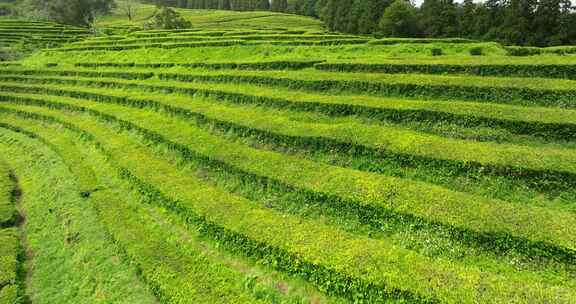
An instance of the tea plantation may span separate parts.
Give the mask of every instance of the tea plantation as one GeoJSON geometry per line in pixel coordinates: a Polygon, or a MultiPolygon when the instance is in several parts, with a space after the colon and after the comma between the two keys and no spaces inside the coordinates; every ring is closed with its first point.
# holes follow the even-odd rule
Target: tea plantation
{"type": "Polygon", "coordinates": [[[100,34],[54,24],[0,18],[0,39],[10,45],[35,43],[41,49],[21,60],[0,63],[0,303],[539,303],[576,303],[576,54],[576,47],[524,48],[460,39],[397,39],[327,33],[319,21],[306,17],[266,12],[179,10],[194,27],[180,30],[144,30],[140,25],[151,9],[144,5],[133,22],[122,21],[121,15],[104,17],[100,34]]]}

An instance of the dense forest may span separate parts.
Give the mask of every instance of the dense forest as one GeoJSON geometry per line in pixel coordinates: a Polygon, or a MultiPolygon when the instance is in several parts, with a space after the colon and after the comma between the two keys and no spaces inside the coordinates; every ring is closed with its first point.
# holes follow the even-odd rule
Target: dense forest
{"type": "MultiPolygon", "coordinates": [[[[357,34],[370,34],[383,37],[424,37],[431,38],[458,37],[494,41],[512,45],[546,46],[576,44],[576,10],[570,0],[488,0],[481,3],[475,3],[471,0],[458,3],[452,0],[425,0],[419,8],[407,0],[172,0],[149,0],[145,2],[168,6],[203,9],[217,9],[242,11],[257,10],[267,10],[290,13],[314,17],[323,20],[330,31],[357,34]]],[[[97,14],[108,11],[114,4],[114,0],[24,0],[27,14],[48,14],[56,21],[72,24],[90,24],[97,14]]]]}
{"type": "Polygon", "coordinates": [[[271,0],[271,4],[266,0],[168,0],[169,5],[192,8],[205,8],[241,10],[270,10],[310,16],[322,19],[331,31],[358,34],[373,34],[397,37],[458,37],[498,41],[508,44],[545,46],[549,45],[576,44],[576,12],[570,0],[488,0],[482,3],[475,3],[471,0],[465,0],[462,4],[451,0],[425,0],[419,8],[409,1],[398,0],[271,0]]]}

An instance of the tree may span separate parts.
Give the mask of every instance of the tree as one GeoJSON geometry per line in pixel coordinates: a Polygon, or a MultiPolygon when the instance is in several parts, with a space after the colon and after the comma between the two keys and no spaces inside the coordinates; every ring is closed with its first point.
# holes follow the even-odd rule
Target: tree
{"type": "Polygon", "coordinates": [[[219,0],[218,5],[218,9],[225,10],[230,10],[231,8],[231,4],[230,0],[219,0]]]}
{"type": "Polygon", "coordinates": [[[184,19],[180,14],[167,6],[162,6],[164,7],[159,8],[149,22],[145,24],[145,28],[150,29],[171,29],[190,28],[191,24],[189,20],[184,19]]]}
{"type": "Polygon", "coordinates": [[[471,0],[465,0],[458,8],[458,18],[459,32],[459,36],[464,37],[472,37],[475,35],[476,25],[477,20],[478,6],[471,0]]]}
{"type": "Polygon", "coordinates": [[[136,0],[126,0],[122,2],[121,2],[119,7],[124,13],[127,17],[129,21],[132,21],[135,16],[137,12],[138,6],[138,4],[136,0]]]}
{"type": "Polygon", "coordinates": [[[60,23],[81,26],[91,26],[97,16],[109,13],[114,6],[114,0],[24,0],[21,6],[31,11],[20,10],[23,15],[33,17],[39,12],[43,12],[48,20],[54,21],[60,23]]]}
{"type": "Polygon", "coordinates": [[[536,0],[510,0],[510,2],[506,8],[504,21],[499,28],[499,40],[507,44],[512,44],[523,45],[530,44],[532,40],[532,36],[534,21],[534,14],[536,7],[536,0]]]}
{"type": "Polygon", "coordinates": [[[380,21],[380,30],[383,35],[389,37],[414,37],[419,35],[417,10],[411,3],[404,0],[395,0],[389,7],[385,9],[384,13],[380,21]]]}
{"type": "Polygon", "coordinates": [[[304,0],[304,2],[301,11],[302,11],[302,15],[315,17],[319,17],[316,12],[316,8],[317,0],[304,0]]]}
{"type": "Polygon", "coordinates": [[[279,12],[287,12],[288,8],[288,4],[287,0],[272,0],[270,8],[272,11],[279,12]]]}
{"type": "Polygon", "coordinates": [[[354,18],[352,14],[352,9],[353,3],[349,0],[340,0],[336,2],[335,25],[334,29],[340,32],[355,33],[356,29],[356,24],[354,18]]]}
{"type": "Polygon", "coordinates": [[[259,10],[263,10],[265,11],[270,10],[270,4],[269,0],[258,0],[257,6],[256,9],[259,10]]]}
{"type": "Polygon", "coordinates": [[[354,4],[353,14],[355,15],[355,19],[357,20],[356,31],[357,34],[368,34],[376,32],[378,29],[379,22],[383,13],[385,8],[389,5],[389,0],[356,0],[354,4]]]}
{"type": "Polygon", "coordinates": [[[428,37],[443,37],[456,36],[458,31],[457,26],[457,22],[456,7],[453,0],[424,0],[424,1],[420,9],[421,22],[425,33],[428,37]]]}

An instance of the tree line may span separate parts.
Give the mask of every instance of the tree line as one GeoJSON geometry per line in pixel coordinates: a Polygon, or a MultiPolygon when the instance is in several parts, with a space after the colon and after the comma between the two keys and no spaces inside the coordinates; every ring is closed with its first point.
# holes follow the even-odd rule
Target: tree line
{"type": "Polygon", "coordinates": [[[425,0],[420,7],[416,7],[410,2],[403,0],[317,0],[316,3],[326,2],[316,10],[315,15],[324,20],[330,30],[359,34],[376,33],[383,36],[404,37],[424,37],[433,38],[458,37],[501,42],[507,44],[545,46],[549,45],[576,44],[576,13],[570,0],[487,0],[481,3],[475,3],[471,0],[465,0],[462,4],[449,0],[425,0]]]}
{"type": "Polygon", "coordinates": [[[314,17],[323,20],[330,31],[354,34],[372,34],[384,37],[418,37],[435,38],[456,37],[503,42],[504,44],[542,46],[576,44],[576,10],[570,0],[487,0],[481,3],[475,3],[471,0],[466,0],[462,3],[458,3],[453,0],[425,0],[421,6],[417,7],[408,0],[157,0],[173,6],[191,8],[237,10],[241,11],[252,10],[267,10],[290,13],[314,17]]]}
{"type": "MultiPolygon", "coordinates": [[[[570,0],[487,0],[481,3],[475,3],[471,0],[466,0],[462,3],[457,3],[453,0],[425,0],[421,6],[417,7],[408,0],[142,0],[161,6],[169,6],[185,8],[248,11],[258,10],[290,13],[318,18],[322,20],[330,31],[354,34],[370,34],[379,37],[419,37],[434,38],[457,37],[501,42],[505,44],[542,46],[576,44],[576,10],[570,0]]],[[[114,0],[23,0],[24,11],[29,15],[34,14],[62,23],[80,25],[90,25],[97,16],[109,12],[114,6],[114,0]]]]}

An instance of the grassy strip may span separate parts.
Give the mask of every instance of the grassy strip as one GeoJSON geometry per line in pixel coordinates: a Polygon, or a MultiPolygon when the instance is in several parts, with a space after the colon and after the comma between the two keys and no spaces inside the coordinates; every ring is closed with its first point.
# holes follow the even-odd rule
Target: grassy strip
{"type": "Polygon", "coordinates": [[[10,173],[9,169],[5,163],[0,160],[0,229],[10,227],[14,225],[16,221],[16,211],[13,199],[13,190],[15,186],[10,173]]]}
{"type": "Polygon", "coordinates": [[[16,200],[16,185],[12,173],[8,167],[8,165],[0,160],[0,304],[17,304],[22,302],[21,273],[22,269],[21,262],[23,258],[22,249],[20,245],[19,233],[15,226],[17,221],[16,200]]]}
{"type": "Polygon", "coordinates": [[[514,46],[504,47],[509,56],[530,56],[550,54],[561,55],[567,55],[576,53],[576,47],[572,46],[562,46],[541,48],[535,47],[526,47],[514,46]]]}
{"type": "MultiPolygon", "coordinates": [[[[252,188],[255,192],[253,196],[248,192],[248,197],[253,200],[257,200],[262,199],[261,205],[265,205],[269,208],[279,209],[294,213],[294,206],[278,206],[270,201],[270,197],[261,197],[264,192],[272,192],[270,183],[255,184],[253,180],[242,181],[242,176],[238,177],[240,185],[236,185],[232,186],[232,191],[239,192],[243,195],[247,195],[243,188],[241,192],[236,190],[240,187],[245,188],[252,188]],[[255,187],[260,187],[265,190],[254,189],[255,187]]],[[[289,204],[299,204],[307,207],[301,207],[300,209],[308,210],[317,203],[323,209],[329,208],[322,202],[311,201],[313,200],[309,197],[301,197],[295,193],[282,193],[279,195],[286,195],[290,201],[289,204]]],[[[405,227],[407,222],[397,222],[387,221],[385,222],[378,222],[379,226],[375,227],[369,231],[372,235],[373,238],[375,234],[381,233],[381,229],[387,229],[386,234],[390,234],[391,226],[400,226],[405,227]]],[[[454,255],[459,257],[455,260],[460,260],[459,254],[470,256],[472,255],[471,248],[467,248],[461,244],[451,244],[455,247],[441,248],[436,248],[435,250],[444,250],[448,252],[456,253],[454,255]],[[462,252],[459,253],[455,248],[459,248],[459,246],[464,247],[462,252]]],[[[346,227],[347,223],[342,227],[342,218],[347,215],[343,209],[331,209],[328,213],[332,212],[336,215],[335,224],[339,227],[349,230],[351,227],[346,227]]],[[[440,242],[436,241],[439,237],[441,240],[444,236],[440,233],[438,234],[426,234],[425,241],[421,240],[417,240],[427,244],[437,244],[445,242],[445,238],[440,242]],[[434,242],[430,240],[434,238],[434,242]]],[[[524,256],[515,256],[510,258],[512,258],[514,262],[510,264],[516,265],[514,268],[515,270],[520,260],[524,260],[524,256]]],[[[232,176],[231,172],[221,173],[218,178],[228,179],[232,176]]],[[[417,235],[422,235],[422,231],[410,231],[410,233],[417,235]]],[[[410,248],[417,247],[422,244],[414,245],[413,243],[408,245],[410,248]]],[[[358,217],[358,213],[354,214],[350,214],[352,218],[358,217]]],[[[473,263],[477,262],[476,257],[471,259],[473,263]]],[[[488,263],[482,262],[482,266],[486,267],[488,263]]],[[[422,250],[425,252],[431,250],[427,248],[422,250]]],[[[405,235],[401,237],[405,240],[408,238],[405,235]]],[[[521,268],[526,269],[526,264],[521,268]]],[[[220,172],[224,170],[216,170],[216,172],[220,172]]],[[[204,178],[208,174],[202,174],[204,178]]],[[[542,266],[535,266],[541,269],[542,266]]],[[[400,243],[404,244],[406,242],[402,241],[400,243]]],[[[501,268],[497,271],[501,272],[501,268]]],[[[530,261],[533,261],[531,256],[530,261]]],[[[298,209],[300,206],[296,206],[298,209]]],[[[504,254],[510,254],[509,252],[504,254]]],[[[504,253],[500,253],[501,256],[504,253]]]]}
{"type": "Polygon", "coordinates": [[[382,73],[401,74],[408,73],[435,74],[466,74],[484,76],[525,77],[540,77],[555,78],[576,79],[576,65],[544,65],[538,64],[530,65],[524,64],[520,65],[508,64],[491,64],[469,65],[447,64],[390,64],[368,63],[323,63],[315,65],[316,69],[325,71],[373,73],[377,72],[382,73]]]}
{"type": "Polygon", "coordinates": [[[78,51],[118,51],[138,49],[159,48],[168,49],[186,47],[227,47],[229,46],[246,44],[246,42],[241,40],[217,40],[219,41],[199,42],[177,43],[160,43],[140,44],[109,46],[75,47],[67,47],[63,48],[51,49],[51,51],[63,52],[78,51]]]}
{"type": "Polygon", "coordinates": [[[96,46],[76,47],[68,47],[52,49],[52,51],[66,52],[71,51],[117,51],[154,48],[170,49],[179,48],[208,47],[226,47],[238,45],[252,45],[265,44],[276,45],[299,46],[314,46],[337,45],[360,44],[364,44],[371,40],[367,39],[332,39],[328,40],[297,40],[289,41],[267,40],[256,40],[252,41],[246,40],[220,40],[210,41],[161,43],[139,43],[123,45],[96,46]]]}
{"type": "Polygon", "coordinates": [[[162,297],[162,302],[169,303],[182,303],[186,302],[201,303],[266,303],[249,296],[250,290],[246,290],[242,284],[244,279],[242,275],[213,260],[203,252],[184,243],[172,240],[174,236],[149,215],[147,221],[142,218],[143,212],[118,200],[127,192],[97,192],[92,199],[98,206],[101,215],[109,230],[114,236],[115,241],[121,245],[127,255],[139,268],[146,279],[162,297]]]}
{"type": "Polygon", "coordinates": [[[0,229],[0,304],[16,304],[21,303],[21,297],[19,285],[19,260],[21,253],[21,248],[19,242],[18,231],[14,228],[7,228],[5,229],[0,229]]]}
{"type": "Polygon", "coordinates": [[[154,76],[154,73],[148,72],[136,72],[138,73],[130,72],[123,72],[119,71],[115,72],[97,71],[84,71],[62,70],[46,70],[42,71],[38,70],[22,69],[0,69],[0,75],[41,75],[64,76],[87,77],[108,77],[125,79],[129,79],[136,80],[134,79],[142,80],[150,78],[154,76]]]}
{"type": "MultiPolygon", "coordinates": [[[[244,254],[258,258],[275,267],[289,272],[303,275],[327,292],[341,292],[358,300],[364,300],[374,303],[385,301],[385,296],[416,300],[410,293],[391,290],[394,286],[402,286],[402,290],[418,290],[427,295],[437,294],[440,301],[457,302],[468,300],[505,302],[514,299],[544,299],[552,295],[537,285],[516,284],[509,280],[500,282],[500,277],[484,273],[480,274],[468,267],[457,274],[451,271],[460,267],[452,264],[436,268],[441,261],[416,262],[421,258],[398,248],[391,248],[384,243],[350,236],[327,228],[320,224],[283,215],[276,215],[273,211],[257,208],[252,204],[217,191],[194,180],[190,174],[178,174],[170,167],[134,151],[126,152],[131,148],[123,144],[117,146],[118,161],[150,182],[143,181],[124,169],[123,176],[139,187],[153,202],[166,204],[168,208],[184,216],[190,224],[200,225],[201,233],[216,239],[225,246],[244,254]],[[375,282],[390,282],[388,289],[378,285],[365,285],[366,279],[375,282]],[[150,184],[155,184],[175,198],[167,197],[150,184]],[[483,292],[478,293],[475,286],[485,283],[483,292]],[[500,288],[501,284],[514,284],[514,289],[500,288]],[[350,274],[361,277],[353,280],[345,274],[350,274]],[[309,258],[314,259],[313,265],[305,260],[309,258]],[[406,266],[405,270],[399,272],[395,270],[406,266]],[[453,287],[447,289],[446,283],[453,287]]],[[[555,288],[555,300],[561,302],[571,295],[555,288]]],[[[88,121],[81,117],[68,116],[74,123],[88,125],[88,121]]],[[[419,300],[435,300],[428,296],[419,300]]],[[[100,132],[97,126],[90,131],[100,132]]],[[[110,135],[106,140],[115,137],[110,135]]]]}
{"type": "Polygon", "coordinates": [[[443,43],[476,43],[479,41],[474,40],[459,38],[386,38],[382,39],[374,40],[369,44],[376,45],[387,45],[407,43],[420,44],[443,43]]]}
{"type": "MultiPolygon", "coordinates": [[[[248,295],[242,284],[243,277],[221,264],[210,259],[197,250],[185,245],[183,241],[173,241],[173,236],[158,227],[160,214],[146,220],[142,219],[143,212],[134,206],[128,206],[118,198],[125,198],[130,191],[112,190],[99,190],[89,194],[89,203],[93,205],[102,219],[111,238],[129,263],[137,266],[140,276],[149,284],[156,295],[160,298],[162,303],[182,303],[190,300],[196,303],[260,303],[248,295]]],[[[40,123],[33,123],[4,118],[3,121],[30,134],[36,138],[40,138],[54,146],[60,147],[66,145],[65,161],[75,163],[86,161],[77,149],[69,151],[70,141],[64,133],[53,134],[59,129],[48,129],[40,123]]],[[[96,156],[89,158],[92,164],[83,164],[86,168],[103,165],[95,161],[96,156]]],[[[108,189],[116,189],[119,185],[114,184],[104,187],[108,189]]],[[[71,139],[78,142],[77,136],[71,139]]]]}
{"type": "Polygon", "coordinates": [[[34,269],[26,289],[31,301],[39,301],[53,303],[101,303],[105,302],[140,303],[153,303],[153,300],[137,281],[132,268],[118,262],[111,243],[107,240],[102,231],[102,225],[97,221],[94,211],[78,193],[73,183],[74,178],[56,154],[45,146],[39,145],[27,137],[3,128],[0,134],[0,148],[3,154],[10,159],[10,163],[20,178],[19,182],[24,194],[22,202],[23,210],[27,217],[26,232],[27,242],[34,255],[29,268],[34,269]]]}
{"type": "Polygon", "coordinates": [[[166,68],[177,67],[196,68],[215,69],[213,70],[228,69],[255,70],[283,70],[285,69],[296,70],[313,67],[315,64],[321,61],[269,61],[267,62],[238,62],[202,63],[204,62],[190,63],[115,63],[111,62],[91,63],[76,63],[75,66],[85,68],[101,68],[105,67],[122,68],[166,68]]]}
{"type": "Polygon", "coordinates": [[[200,94],[241,104],[248,103],[278,108],[320,112],[333,116],[357,115],[387,121],[398,122],[432,120],[455,122],[464,126],[484,125],[505,128],[513,133],[565,139],[574,137],[573,124],[576,114],[570,110],[560,111],[555,109],[524,107],[494,104],[487,105],[482,103],[408,100],[376,98],[364,95],[349,95],[345,96],[317,94],[284,89],[243,84],[220,84],[195,82],[188,84],[167,81],[131,82],[113,81],[109,79],[98,80],[77,78],[73,79],[43,77],[37,78],[18,76],[0,76],[4,81],[91,86],[111,88],[135,88],[149,91],[174,92],[190,95],[200,94]]]}
{"type": "MultiPolygon", "coordinates": [[[[213,248],[214,244],[207,244],[195,230],[183,231],[182,223],[168,216],[165,209],[145,206],[141,203],[157,204],[150,196],[141,197],[115,176],[116,169],[107,162],[114,164],[111,154],[90,134],[68,123],[45,117],[39,121],[33,121],[30,115],[9,117],[4,115],[1,119],[0,127],[18,132],[40,141],[46,145],[57,147],[65,146],[68,151],[70,136],[76,145],[79,141],[84,143],[82,155],[75,151],[70,151],[64,155],[66,163],[90,162],[84,166],[93,167],[102,183],[99,190],[92,193],[89,198],[90,204],[95,206],[108,228],[108,233],[127,262],[137,266],[141,276],[152,288],[163,303],[180,303],[193,301],[195,303],[295,303],[309,303],[305,300],[312,297],[314,303],[341,303],[341,299],[329,298],[301,283],[273,273],[247,261],[238,259],[213,248]],[[79,135],[79,137],[63,132],[62,127],[79,135]],[[54,128],[48,128],[45,122],[49,122],[54,128]]],[[[110,129],[108,137],[118,146],[125,147],[137,145],[132,139],[125,137],[121,139],[117,137],[118,133],[110,129]]]]}
{"type": "Polygon", "coordinates": [[[375,221],[379,219],[394,218],[417,225],[430,225],[442,227],[456,238],[494,248],[515,248],[529,254],[548,257],[570,263],[574,261],[572,234],[567,231],[573,227],[569,222],[573,220],[568,213],[537,207],[520,207],[516,204],[487,200],[420,183],[318,164],[275,153],[248,148],[242,145],[233,144],[183,123],[166,119],[145,111],[127,111],[121,107],[112,111],[113,105],[90,105],[90,110],[76,106],[77,101],[70,100],[70,104],[57,104],[68,99],[60,96],[57,102],[29,99],[20,96],[14,99],[25,104],[45,106],[76,111],[86,111],[109,121],[118,122],[112,115],[93,111],[97,109],[121,115],[149,126],[153,132],[124,121],[119,123],[126,128],[139,131],[151,141],[168,147],[180,153],[184,159],[235,172],[239,171],[257,178],[263,178],[276,186],[304,192],[309,196],[346,211],[355,210],[365,221],[375,221]],[[171,142],[166,139],[180,133],[186,130],[187,137],[176,136],[178,142],[171,142]],[[236,151],[233,156],[225,151],[236,151]],[[138,118],[138,112],[146,116],[138,118]]]}
{"type": "MultiPolygon", "coordinates": [[[[542,255],[538,253],[530,253],[531,258],[527,258],[525,249],[519,248],[520,253],[516,254],[516,249],[500,245],[500,248],[495,248],[489,240],[478,241],[469,237],[462,239],[460,235],[450,235],[454,233],[434,227],[426,227],[421,223],[415,224],[408,219],[397,217],[374,220],[371,214],[371,210],[366,210],[366,214],[348,206],[340,206],[336,204],[325,204],[325,197],[319,197],[312,194],[288,188],[284,185],[278,185],[269,180],[248,175],[244,172],[233,172],[228,168],[223,169],[217,166],[209,169],[213,172],[226,172],[223,177],[228,180],[232,176],[238,180],[240,184],[232,187],[232,191],[237,191],[239,187],[247,187],[258,188],[254,197],[248,192],[248,198],[255,200],[261,199],[263,192],[272,192],[273,195],[286,197],[293,202],[287,202],[288,206],[272,207],[294,213],[294,209],[307,210],[314,206],[320,206],[321,213],[335,216],[334,224],[341,227],[343,218],[361,219],[360,223],[368,226],[360,229],[364,230],[368,229],[368,235],[377,235],[385,230],[388,235],[393,227],[405,227],[409,221],[414,228],[409,232],[418,235],[423,235],[422,231],[426,231],[425,241],[419,240],[412,240],[417,243],[408,244],[412,247],[419,247],[423,244],[442,244],[447,241],[457,248],[463,247],[466,256],[471,255],[469,246],[474,247],[474,250],[494,253],[498,256],[511,255],[515,265],[521,261],[531,264],[535,255],[542,255]],[[429,242],[430,238],[443,239],[442,242],[429,242]]],[[[436,171],[428,172],[431,176],[431,182],[438,183],[438,177],[447,174],[440,168],[436,171]]],[[[491,190],[501,191],[503,181],[498,179],[493,181],[496,185],[491,190]]],[[[355,150],[356,155],[352,162],[359,163],[363,159],[355,150]]],[[[344,224],[344,229],[357,229],[357,224],[353,223],[351,227],[344,224]]],[[[513,189],[523,194],[526,190],[521,184],[518,189],[513,189]]],[[[270,206],[269,198],[264,198],[262,205],[270,206]]],[[[454,178],[454,183],[459,184],[462,178],[458,176],[454,178]]],[[[399,176],[404,176],[407,171],[401,167],[399,176]]],[[[314,151],[318,151],[319,145],[309,147],[314,151]]],[[[453,247],[444,249],[448,252],[455,252],[453,247]]],[[[550,202],[543,202],[543,206],[550,207],[550,202]]],[[[178,116],[178,114],[165,109],[163,110],[178,116]]],[[[374,166],[381,167],[386,165],[370,164],[374,166]]],[[[335,150],[330,150],[325,152],[333,154],[335,150]]],[[[408,239],[404,235],[402,243],[408,239]]],[[[535,267],[542,270],[541,264],[535,267]]],[[[184,119],[191,118],[184,115],[184,119]]],[[[247,195],[244,191],[240,195],[247,195]]],[[[430,249],[423,249],[424,253],[430,249]]],[[[457,259],[461,257],[456,253],[457,259]]],[[[432,250],[443,250],[436,248],[432,250]]]]}
{"type": "Polygon", "coordinates": [[[153,95],[146,99],[129,97],[139,94],[138,90],[132,93],[124,91],[85,89],[54,87],[4,86],[0,85],[0,91],[65,96],[118,104],[170,113],[185,119],[193,118],[201,124],[210,124],[226,131],[232,131],[243,136],[256,136],[280,145],[302,147],[371,156],[376,159],[386,159],[402,166],[415,166],[450,170],[455,174],[465,175],[471,172],[507,177],[511,176],[543,191],[556,191],[576,187],[575,169],[569,164],[574,163],[572,150],[563,149],[537,148],[487,143],[480,143],[436,137],[398,128],[362,124],[353,120],[342,120],[338,124],[317,122],[313,115],[308,117],[309,122],[297,121],[302,114],[294,112],[262,110],[257,108],[245,109],[241,107],[222,106],[196,99],[192,104],[189,99],[176,96],[165,97],[161,95],[153,95]]]}
{"type": "MultiPolygon", "coordinates": [[[[129,38],[120,40],[116,39],[108,40],[102,40],[94,42],[90,41],[84,41],[73,46],[91,47],[110,46],[116,46],[140,44],[171,43],[204,42],[210,42],[224,39],[220,37],[209,37],[198,35],[188,35],[184,36],[170,36],[147,38],[138,38],[140,39],[129,38]]],[[[226,40],[264,41],[302,41],[313,40],[317,41],[330,40],[359,39],[359,37],[355,36],[331,35],[230,35],[225,38],[226,40]]],[[[368,39],[362,39],[366,41],[368,39]]]]}
{"type": "Polygon", "coordinates": [[[329,72],[300,72],[296,73],[284,72],[270,72],[262,71],[255,73],[240,71],[233,72],[161,73],[157,75],[162,80],[225,82],[243,83],[275,86],[314,91],[342,91],[383,96],[422,97],[469,100],[491,102],[500,100],[510,104],[549,106],[571,108],[576,108],[576,92],[573,82],[566,80],[537,80],[523,78],[511,79],[477,77],[433,76],[404,75],[400,76],[381,74],[377,76],[369,74],[336,74],[329,72]]]}

